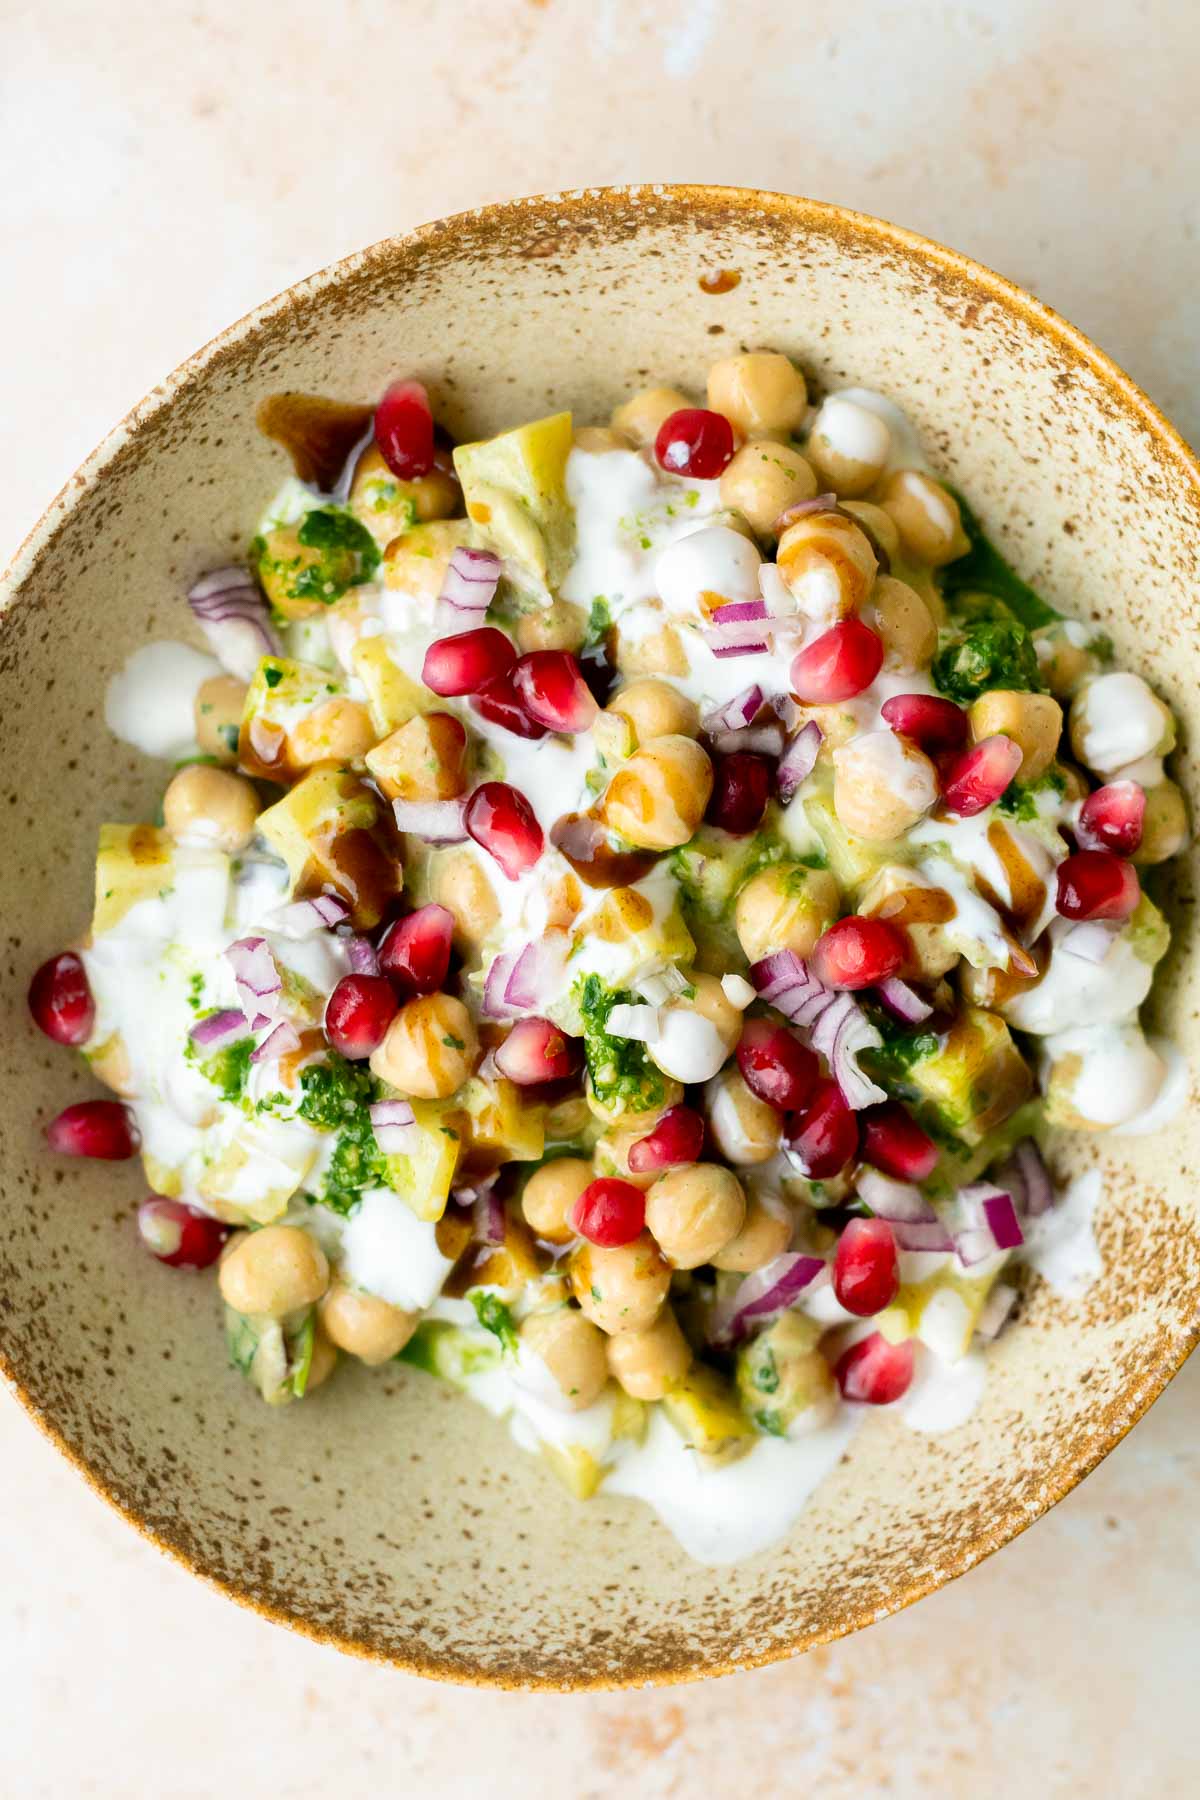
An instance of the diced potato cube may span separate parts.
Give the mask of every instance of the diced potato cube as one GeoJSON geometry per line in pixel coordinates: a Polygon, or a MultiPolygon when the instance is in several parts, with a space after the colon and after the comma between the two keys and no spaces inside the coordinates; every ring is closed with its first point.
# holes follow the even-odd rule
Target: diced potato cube
{"type": "Polygon", "coordinates": [[[148,825],[103,824],[100,829],[95,882],[95,904],[92,923],[93,939],[112,928],[135,903],[159,894],[172,883],[173,841],[167,831],[148,825]]]}
{"type": "Polygon", "coordinates": [[[969,1006],[958,1017],[937,1053],[913,1064],[908,1074],[921,1099],[930,1107],[941,1125],[968,1144],[977,1144],[1030,1096],[1033,1075],[1013,1042],[1006,1023],[997,1014],[969,1006]]]}
{"type": "Polygon", "coordinates": [[[414,718],[443,704],[432,692],[410,679],[391,657],[384,637],[378,635],[358,639],[351,655],[355,671],[367,691],[367,703],[373,725],[381,739],[414,718]]]}
{"type": "Polygon", "coordinates": [[[449,713],[435,713],[411,718],[366,754],[366,765],[387,798],[429,802],[460,796],[466,789],[466,733],[460,722],[449,713]]]}
{"type": "Polygon", "coordinates": [[[388,901],[401,889],[401,867],[370,834],[379,817],[379,802],[353,771],[320,765],[295,785],[279,802],[259,815],[258,829],[289,868],[292,893],[306,886],[331,885],[352,907],[352,919],[358,929],[370,929],[380,921],[388,901]]]}
{"type": "Polygon", "coordinates": [[[560,413],[522,426],[484,441],[457,447],[453,458],[462,486],[467,513],[484,542],[506,559],[507,571],[517,582],[538,593],[557,586],[567,571],[574,549],[574,513],[566,494],[565,471],[574,436],[570,413],[560,413]]]}
{"type": "Polygon", "coordinates": [[[315,1159],[316,1151],[311,1144],[284,1141],[279,1133],[272,1132],[269,1123],[250,1122],[243,1126],[198,1183],[200,1193],[218,1218],[233,1225],[268,1224],[282,1215],[294,1194],[300,1189],[315,1159]]]}
{"type": "Polygon", "coordinates": [[[462,1151],[462,1134],[442,1102],[411,1100],[419,1135],[414,1134],[413,1148],[409,1152],[387,1155],[385,1162],[389,1184],[405,1201],[417,1218],[428,1221],[441,1221],[462,1151]]]}
{"type": "Polygon", "coordinates": [[[750,1449],[756,1434],[738,1404],[734,1391],[728,1382],[712,1368],[694,1363],[687,1375],[670,1389],[661,1402],[665,1414],[689,1447],[715,1462],[733,1461],[750,1449]]]}

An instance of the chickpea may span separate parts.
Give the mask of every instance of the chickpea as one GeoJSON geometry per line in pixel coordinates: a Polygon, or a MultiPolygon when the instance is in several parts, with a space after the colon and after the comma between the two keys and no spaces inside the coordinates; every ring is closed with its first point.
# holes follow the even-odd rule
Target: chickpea
{"type": "Polygon", "coordinates": [[[475,954],[496,928],[500,914],[499,903],[487,874],[471,850],[458,850],[439,858],[431,871],[431,897],[450,911],[455,918],[455,945],[467,957],[475,954]]]}
{"type": "Polygon", "coordinates": [[[462,722],[450,713],[436,712],[414,716],[365,753],[366,767],[387,799],[429,801],[453,799],[466,790],[467,734],[462,722]]]}
{"type": "Polygon", "coordinates": [[[658,1085],[652,1106],[639,1109],[617,1090],[606,1101],[596,1093],[589,1074],[585,1087],[587,1107],[592,1116],[608,1126],[619,1125],[621,1129],[637,1136],[645,1136],[653,1129],[663,1111],[683,1100],[683,1086],[678,1081],[669,1079],[658,1085]]]}
{"type": "Polygon", "coordinates": [[[1053,695],[1060,700],[1070,698],[1085,678],[1099,672],[1102,666],[1100,659],[1088,645],[1086,628],[1074,621],[1062,620],[1041,628],[1032,634],[1041,676],[1053,695]]]}
{"type": "Polygon", "coordinates": [[[668,1260],[675,1268],[692,1269],[711,1261],[743,1227],[746,1208],[744,1189],[731,1171],[716,1163],[697,1163],[664,1173],[647,1193],[646,1225],[668,1260]]]}
{"type": "Polygon", "coordinates": [[[579,879],[572,870],[568,869],[548,878],[544,892],[546,930],[568,931],[583,908],[583,892],[579,879]]]}
{"type": "Polygon", "coordinates": [[[274,1224],[234,1237],[224,1255],[219,1270],[219,1289],[226,1304],[240,1314],[281,1318],[320,1299],[329,1284],[329,1266],[318,1241],[302,1227],[274,1224]]]}
{"type": "Polygon", "coordinates": [[[1175,743],[1175,724],[1172,714],[1142,678],[1128,671],[1117,671],[1088,679],[1077,691],[1071,703],[1069,718],[1070,742],[1077,760],[1099,775],[1109,776],[1146,756],[1165,756],[1175,743]]]}
{"type": "Polygon", "coordinates": [[[1145,866],[1160,863],[1177,854],[1188,843],[1189,827],[1186,804],[1182,792],[1174,781],[1167,779],[1147,791],[1141,844],[1132,857],[1133,863],[1145,866]]]}
{"type": "Polygon", "coordinates": [[[794,1223],[782,1201],[773,1195],[758,1195],[748,1198],[745,1222],[742,1228],[713,1259],[714,1268],[724,1271],[750,1273],[764,1267],[788,1250],[793,1239],[794,1223]]]}
{"type": "Polygon", "coordinates": [[[91,1073],[113,1091],[125,1097],[132,1097],[135,1092],[135,1085],[127,1046],[120,1033],[113,1033],[96,1050],[87,1053],[87,1060],[91,1073]]]}
{"type": "Polygon", "coordinates": [[[377,1077],[404,1094],[421,1099],[446,1099],[470,1077],[479,1059],[479,1044],[472,1018],[460,1000],[443,992],[410,999],[394,1017],[382,1042],[370,1057],[370,1068],[377,1077]]]}
{"type": "Polygon", "coordinates": [[[659,1400],[686,1373],[692,1362],[692,1352],[670,1307],[665,1305],[655,1321],[645,1329],[625,1332],[608,1339],[606,1346],[608,1370],[627,1394],[636,1399],[649,1402],[659,1400]]]}
{"type": "Polygon", "coordinates": [[[522,1193],[521,1206],[526,1223],[539,1239],[552,1244],[566,1244],[576,1235],[568,1220],[571,1208],[594,1178],[591,1163],[577,1157],[556,1157],[543,1164],[530,1175],[522,1193]]]}
{"type": "Polygon", "coordinates": [[[791,446],[768,440],[759,440],[745,445],[737,451],[720,478],[720,496],[722,505],[741,515],[760,537],[773,536],[776,521],[787,508],[816,495],[816,476],[801,452],[791,446]]]}
{"type": "Polygon", "coordinates": [[[401,479],[390,469],[377,445],[372,444],[365,449],[357,462],[349,496],[350,509],[368,529],[382,548],[405,533],[415,521],[422,523],[447,518],[459,509],[461,490],[451,470],[435,464],[426,475],[410,480],[401,479]]]}
{"type": "Polygon", "coordinates": [[[747,437],[790,436],[800,425],[807,409],[807,392],[804,377],[782,352],[758,351],[729,356],[713,364],[708,373],[707,394],[709,408],[724,415],[747,437]]]}
{"type": "Polygon", "coordinates": [[[965,554],[970,546],[962,526],[958,505],[953,496],[937,481],[920,471],[901,470],[889,477],[883,489],[883,506],[895,521],[904,551],[915,561],[938,568],[965,554]]]}
{"type": "Polygon", "coordinates": [[[523,1321],[519,1331],[521,1345],[541,1360],[558,1388],[568,1409],[576,1412],[593,1404],[602,1392],[608,1377],[604,1333],[582,1312],[567,1304],[550,1311],[532,1314],[523,1321]]]}
{"type": "Polygon", "coordinates": [[[195,764],[181,769],[170,782],[162,799],[165,828],[177,842],[214,848],[232,854],[244,849],[253,837],[260,804],[252,783],[226,770],[195,764]]]}
{"type": "Polygon", "coordinates": [[[706,1093],[709,1132],[713,1146],[726,1160],[736,1165],[754,1165],[768,1161],[779,1151],[781,1136],[781,1118],[777,1110],[753,1093],[735,1066],[723,1071],[709,1083],[706,1093]]]}
{"type": "Polygon", "coordinates": [[[951,895],[905,865],[889,864],[880,869],[863,892],[857,911],[864,916],[884,919],[899,926],[905,934],[909,956],[900,973],[903,978],[932,983],[948,973],[959,962],[960,952],[949,943],[945,926],[955,917],[956,907],[951,895]]]}
{"type": "Polygon", "coordinates": [[[575,428],[573,443],[576,448],[591,454],[604,454],[619,450],[629,450],[634,447],[631,438],[624,432],[608,427],[586,426],[575,428]]]}
{"type": "Polygon", "coordinates": [[[323,1330],[318,1319],[315,1325],[311,1357],[305,1389],[306,1396],[324,1384],[336,1367],[338,1352],[323,1330]]]}
{"type": "Polygon", "coordinates": [[[657,738],[640,750],[614,775],[603,797],[600,810],[605,823],[634,846],[663,851],[687,843],[700,824],[712,792],[713,772],[708,756],[692,739],[676,733],[657,738]]]}
{"type": "Polygon", "coordinates": [[[237,763],[240,726],[247,690],[246,684],[229,675],[219,675],[202,682],[196,694],[194,704],[195,733],[198,747],[204,754],[215,757],[220,763],[232,765],[237,763]]]}
{"type": "Polygon", "coordinates": [[[565,600],[555,600],[547,605],[521,615],[516,622],[516,636],[519,649],[524,653],[546,650],[577,652],[584,642],[587,632],[587,619],[581,607],[565,600]]]}
{"type": "Polygon", "coordinates": [[[866,732],[834,752],[834,806],[839,822],[851,834],[875,843],[901,838],[935,803],[939,792],[936,770],[928,757],[908,741],[889,731],[866,732]]]}
{"type": "Polygon", "coordinates": [[[319,1318],[330,1343],[356,1357],[369,1366],[378,1366],[396,1356],[407,1344],[416,1328],[419,1316],[399,1308],[372,1294],[358,1290],[335,1278],[320,1303],[319,1318]]]}
{"type": "Polygon", "coordinates": [[[889,575],[880,575],[876,581],[871,598],[875,614],[874,626],[884,645],[886,667],[902,669],[924,669],[930,664],[938,646],[938,628],[923,598],[907,583],[889,575]]]}
{"type": "Polygon", "coordinates": [[[803,958],[810,954],[820,936],[838,916],[840,894],[836,881],[828,871],[809,869],[798,863],[783,862],[767,867],[746,883],[736,896],[734,924],[741,947],[751,964],[779,950],[791,950],[803,958]]]}
{"type": "Polygon", "coordinates": [[[596,1177],[615,1176],[643,1190],[647,1189],[657,1177],[658,1171],[637,1172],[629,1170],[628,1159],[630,1149],[645,1137],[653,1127],[640,1123],[631,1127],[621,1124],[612,1125],[598,1138],[593,1151],[593,1168],[596,1177]]]}
{"type": "MultiPolygon", "coordinates": [[[[674,625],[664,622],[659,630],[634,636],[616,629],[615,662],[622,676],[665,675],[680,677],[688,675],[689,664],[679,633],[674,625]]],[[[647,603],[648,609],[655,603],[647,603]]]]}
{"type": "Polygon", "coordinates": [[[679,735],[690,738],[698,737],[700,726],[699,709],[693,701],[666,681],[648,678],[631,682],[623,686],[608,703],[605,711],[621,716],[630,723],[637,745],[643,745],[656,738],[679,735]]]}
{"type": "Polygon", "coordinates": [[[298,524],[276,527],[265,535],[257,570],[260,582],[271,606],[284,618],[293,621],[320,616],[326,611],[326,603],[320,597],[310,597],[294,592],[300,577],[315,568],[324,567],[331,589],[340,591],[351,585],[358,575],[358,557],[353,549],[324,549],[316,545],[305,545],[300,540],[298,524]]]}
{"type": "Polygon", "coordinates": [[[836,392],[823,401],[807,439],[806,452],[821,479],[841,496],[858,497],[867,492],[880,478],[891,454],[891,434],[886,421],[873,411],[836,392]]]}
{"type": "Polygon", "coordinates": [[[326,761],[346,762],[362,758],[377,740],[366,705],[342,695],[331,699],[304,716],[289,730],[288,743],[291,760],[299,766],[307,766],[326,761]]]}
{"type": "Polygon", "coordinates": [[[675,412],[689,407],[692,403],[677,390],[669,387],[658,386],[644,389],[614,410],[611,419],[611,429],[632,440],[639,447],[653,446],[663,422],[675,412]]]}
{"type": "Polygon", "coordinates": [[[776,564],[785,584],[806,617],[834,622],[859,609],[870,591],[879,566],[871,543],[859,526],[837,512],[814,512],[801,517],[784,530],[777,545],[776,564]]]}
{"type": "Polygon", "coordinates": [[[729,1001],[716,974],[693,972],[689,978],[695,993],[690,997],[681,996],[659,1009],[659,1038],[646,1047],[650,1058],[663,1073],[684,1084],[703,1082],[718,1072],[741,1038],[743,1013],[729,1001]]]}
{"type": "Polygon", "coordinates": [[[671,1271],[650,1234],[644,1231],[633,1242],[609,1249],[583,1242],[569,1259],[568,1277],[574,1294],[584,1314],[603,1331],[611,1335],[645,1328],[658,1314],[669,1293],[671,1271]]]}
{"type": "Polygon", "coordinates": [[[851,514],[861,525],[868,536],[891,562],[899,558],[901,550],[900,537],[894,520],[883,508],[873,503],[856,499],[841,501],[842,510],[851,514]]]}
{"type": "Polygon", "coordinates": [[[970,707],[968,714],[975,742],[998,733],[1008,737],[1023,753],[1016,777],[1023,781],[1035,781],[1047,770],[1055,758],[1062,732],[1063,716],[1059,702],[1049,695],[997,689],[992,689],[980,696],[970,707]]]}

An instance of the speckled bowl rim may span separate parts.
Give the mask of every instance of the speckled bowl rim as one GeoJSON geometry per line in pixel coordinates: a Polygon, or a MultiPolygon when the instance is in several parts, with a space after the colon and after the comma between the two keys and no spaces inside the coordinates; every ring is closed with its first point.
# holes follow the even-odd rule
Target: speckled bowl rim
{"type": "MultiPolygon", "coordinates": [[[[1151,433],[1175,475],[1200,491],[1200,460],[1179,432],[1123,369],[1059,314],[1010,280],[959,252],[884,220],[836,205],[769,190],[705,184],[647,184],[583,189],[493,203],[422,225],[352,254],[279,292],[216,335],[131,408],[62,486],[0,574],[0,614],[52,546],[55,536],[85,491],[135,449],[154,417],[200,383],[210,370],[235,357],[246,339],[297,302],[342,285],[349,277],[387,264],[397,252],[452,237],[459,226],[492,227],[503,237],[508,222],[533,215],[552,229],[605,208],[626,213],[631,205],[660,201],[734,224],[748,216],[770,216],[780,225],[891,251],[922,268],[935,284],[994,302],[1031,331],[1047,337],[1069,358],[1087,367],[1113,399],[1151,433]]],[[[265,1602],[249,1588],[216,1576],[156,1530],[112,1492],[96,1470],[24,1390],[1,1344],[0,1375],[34,1423],[100,1497],[152,1544],[211,1587],[267,1620],[354,1656],[457,1685],[525,1691],[589,1691],[672,1685],[769,1665],[831,1642],[907,1606],[955,1579],[1022,1533],[1093,1471],[1154,1403],[1200,1341],[1200,1306],[1192,1327],[1145,1368],[1127,1406],[1114,1405],[1077,1464],[1053,1471],[1034,1505],[1016,1506],[983,1524],[974,1540],[897,1594],[887,1608],[864,1607],[861,1616],[835,1626],[811,1630],[760,1652],[624,1678],[600,1674],[566,1684],[536,1676],[518,1680],[481,1671],[473,1676],[418,1655],[390,1654],[265,1602]]]]}

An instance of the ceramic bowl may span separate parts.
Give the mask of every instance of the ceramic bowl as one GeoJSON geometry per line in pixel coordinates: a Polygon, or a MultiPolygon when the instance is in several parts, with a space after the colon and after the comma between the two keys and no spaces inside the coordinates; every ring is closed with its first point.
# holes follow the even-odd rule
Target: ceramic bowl
{"type": "MultiPolygon", "coordinates": [[[[256,403],[284,388],[369,400],[400,372],[420,373],[453,432],[471,438],[566,404],[588,422],[649,380],[700,390],[708,361],[744,346],[785,349],[818,387],[858,382],[887,391],[911,413],[938,468],[966,491],[1011,560],[1056,604],[1109,630],[1121,662],[1154,680],[1183,723],[1179,778],[1196,793],[1190,745],[1200,741],[1200,470],[1177,435],[1119,368],[1031,296],[962,257],[881,222],[799,199],[731,189],[643,187],[487,207],[384,243],[288,290],[204,348],[134,410],[68,484],[23,545],[6,580],[0,624],[0,784],[3,1031],[0,1035],[0,1352],[19,1397],[80,1471],[144,1533],[238,1600],[321,1639],[434,1677],[571,1688],[695,1677],[784,1657],[873,1621],[955,1576],[1018,1533],[1086,1474],[1161,1391],[1198,1336],[1200,1117],[1193,1111],[1159,1139],[1075,1139],[1059,1161],[1104,1168],[1099,1230],[1105,1273],[1079,1305],[1032,1284],[1018,1325],[997,1343],[984,1404],[963,1428],[934,1439],[873,1418],[785,1542],[739,1567],[694,1565],[650,1514],[628,1499],[575,1502],[484,1413],[415,1371],[347,1369],[303,1406],[270,1411],[224,1362],[214,1282],[162,1268],[138,1249],[132,1215],[143,1190],[137,1166],[67,1164],[45,1151],[40,1127],[61,1105],[95,1091],[84,1072],[33,1032],[23,999],[31,970],[85,929],[98,823],[153,816],[165,772],[110,739],[101,716],[105,680],[144,639],[188,635],[183,589],[199,571],[241,553],[262,505],[287,471],[280,451],[255,430],[256,403]]],[[[1197,952],[1190,917],[1195,865],[1183,860],[1163,884],[1177,939],[1157,986],[1157,1024],[1196,1053],[1197,952]]]]}

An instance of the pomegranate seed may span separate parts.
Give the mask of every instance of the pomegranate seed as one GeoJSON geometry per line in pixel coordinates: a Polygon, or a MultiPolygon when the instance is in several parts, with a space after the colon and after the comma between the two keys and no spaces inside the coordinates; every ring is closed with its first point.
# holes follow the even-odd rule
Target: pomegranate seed
{"type": "Polygon", "coordinates": [[[389,928],[378,948],[380,970],[405,997],[428,994],[441,990],[449,970],[455,916],[443,906],[431,902],[403,918],[389,928]]]}
{"type": "Polygon", "coordinates": [[[1096,851],[1107,850],[1121,856],[1131,856],[1141,843],[1146,802],[1144,790],[1135,782],[1126,780],[1105,785],[1091,793],[1083,803],[1075,829],[1076,839],[1081,849],[1096,851]]]}
{"type": "Polygon", "coordinates": [[[427,394],[423,384],[414,380],[403,380],[388,386],[376,410],[374,425],[375,441],[390,470],[402,480],[413,480],[428,474],[433,466],[435,457],[434,424],[427,394]]]}
{"type": "Polygon", "coordinates": [[[787,1143],[800,1165],[805,1176],[811,1180],[827,1180],[838,1174],[857,1153],[859,1134],[856,1116],[846,1103],[835,1081],[830,1078],[821,1078],[815,1084],[805,1110],[789,1121],[787,1143]]]}
{"type": "Polygon", "coordinates": [[[695,1162],[700,1157],[705,1135],[705,1124],[702,1115],[682,1104],[676,1104],[664,1112],[651,1132],[630,1147],[627,1157],[629,1170],[637,1175],[673,1166],[695,1162]]]}
{"type": "Polygon", "coordinates": [[[819,1065],[816,1054],[787,1029],[764,1018],[753,1018],[746,1022],[737,1049],[737,1061],[746,1084],[759,1098],[782,1111],[798,1111],[808,1099],[818,1079],[819,1065]]]}
{"type": "Polygon", "coordinates": [[[496,860],[507,877],[515,881],[538,861],[544,848],[543,832],[529,803],[521,793],[505,783],[492,781],[481,784],[470,797],[465,810],[464,821],[469,835],[496,860]]]}
{"type": "Polygon", "coordinates": [[[908,738],[925,751],[933,755],[961,748],[966,741],[969,722],[965,711],[948,699],[922,694],[895,695],[881,706],[881,716],[893,731],[908,738]]]}
{"type": "Polygon", "coordinates": [[[928,1178],[939,1160],[939,1149],[904,1108],[894,1101],[865,1110],[860,1116],[863,1137],[862,1154],[864,1160],[883,1173],[901,1181],[918,1183],[928,1178]]]}
{"type": "Polygon", "coordinates": [[[137,1215],[137,1226],[143,1245],[160,1261],[172,1267],[206,1268],[216,1261],[231,1232],[231,1227],[195,1209],[168,1198],[153,1195],[140,1204],[137,1215]]]}
{"type": "Polygon", "coordinates": [[[746,835],[756,830],[762,822],[770,795],[772,782],[772,764],[768,758],[758,753],[738,751],[716,759],[713,790],[706,816],[710,823],[734,835],[746,835]]]}
{"type": "Polygon", "coordinates": [[[810,957],[810,967],[819,980],[831,987],[854,990],[871,987],[897,973],[907,956],[907,944],[901,929],[881,919],[851,916],[834,923],[819,939],[810,957]]]}
{"type": "Polygon", "coordinates": [[[637,1238],[645,1227],[645,1195],[639,1188],[618,1178],[604,1177],[591,1182],[570,1209],[569,1221],[576,1232],[593,1244],[608,1248],[624,1245],[637,1238]]]}
{"type": "Polygon", "coordinates": [[[676,411],[665,420],[656,437],[655,453],[661,467],[669,472],[702,480],[717,479],[734,454],[734,432],[729,420],[722,414],[699,408],[687,408],[676,411]]]}
{"type": "Polygon", "coordinates": [[[502,726],[516,735],[529,739],[539,739],[547,735],[547,728],[530,717],[516,688],[513,670],[508,670],[486,681],[472,696],[470,703],[473,710],[486,719],[502,726]]]}
{"type": "Polygon", "coordinates": [[[791,666],[791,689],[800,701],[811,704],[834,702],[854,697],[874,682],[882,663],[883,647],[880,637],[856,617],[850,617],[837,624],[817,638],[795,657],[791,666]]]}
{"type": "Polygon", "coordinates": [[[1084,850],[1075,852],[1058,865],[1056,907],[1059,914],[1071,920],[1125,920],[1134,912],[1141,898],[1137,873],[1131,864],[1107,851],[1084,850]]]}
{"type": "Polygon", "coordinates": [[[41,965],[32,978],[28,992],[29,1009],[35,1023],[45,1035],[61,1045],[78,1046],[88,1041],[94,1025],[95,1008],[85,968],[80,958],[74,952],[63,952],[41,965]]]}
{"type": "Polygon", "coordinates": [[[949,811],[959,817],[973,816],[995,803],[1013,780],[1022,761],[1022,753],[1018,745],[1002,734],[984,739],[953,759],[947,772],[943,789],[944,802],[949,811]]]}
{"type": "Polygon", "coordinates": [[[907,1392],[912,1380],[914,1356],[911,1339],[892,1345],[878,1331],[846,1350],[836,1364],[834,1374],[844,1399],[871,1405],[887,1405],[899,1399],[907,1392]]]}
{"type": "Polygon", "coordinates": [[[530,653],[520,658],[515,667],[512,678],[515,691],[529,717],[552,731],[574,733],[590,728],[599,710],[597,703],[584,678],[577,659],[569,652],[550,650],[530,653]]]}
{"type": "Polygon", "coordinates": [[[421,673],[424,684],[442,697],[462,696],[475,693],[487,682],[511,669],[516,659],[516,652],[510,640],[496,627],[484,626],[435,641],[426,652],[421,673]]]}
{"type": "Polygon", "coordinates": [[[341,979],[331,993],[326,1008],[324,1024],[326,1036],[333,1047],[349,1060],[365,1059],[379,1046],[398,1010],[398,1003],[390,982],[384,975],[350,974],[341,979]]]}
{"type": "Polygon", "coordinates": [[[566,1035],[544,1017],[529,1017],[517,1021],[494,1053],[494,1060],[501,1073],[517,1085],[528,1086],[566,1079],[578,1071],[581,1062],[579,1041],[566,1035]]]}
{"type": "Polygon", "coordinates": [[[96,1100],[73,1104],[60,1113],[45,1129],[46,1140],[52,1149],[64,1155],[105,1160],[125,1160],[136,1154],[141,1144],[141,1135],[131,1110],[121,1102],[96,1100]]]}
{"type": "Polygon", "coordinates": [[[871,1317],[889,1307],[899,1290],[899,1274],[896,1244],[891,1228],[883,1219],[851,1219],[845,1227],[836,1246],[833,1270],[833,1285],[836,1298],[843,1308],[859,1317],[871,1317]]]}

